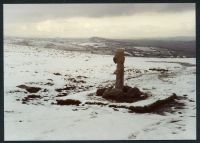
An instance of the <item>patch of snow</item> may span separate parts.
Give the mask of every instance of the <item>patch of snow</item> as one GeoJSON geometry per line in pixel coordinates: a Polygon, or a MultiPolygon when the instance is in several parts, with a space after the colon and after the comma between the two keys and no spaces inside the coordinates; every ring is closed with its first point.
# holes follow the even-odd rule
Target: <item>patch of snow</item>
{"type": "Polygon", "coordinates": [[[77,52],[72,52],[46,48],[29,46],[22,46],[5,43],[4,48],[4,88],[5,136],[5,140],[105,140],[141,140],[147,140],[151,139],[155,140],[162,139],[196,139],[196,58],[155,58],[133,57],[126,57],[125,64],[125,84],[138,87],[145,92],[149,92],[153,95],[145,100],[129,104],[127,103],[114,103],[118,105],[124,105],[143,106],[151,103],[159,99],[163,99],[174,93],[181,96],[186,95],[195,102],[186,102],[186,108],[180,110],[181,114],[177,112],[175,113],[166,113],[166,116],[150,113],[142,114],[130,113],[125,109],[120,109],[116,111],[112,108],[105,106],[101,107],[96,105],[64,106],[55,105],[50,103],[57,101],[55,99],[73,99],[81,101],[83,105],[86,101],[95,102],[109,103],[109,101],[93,95],[99,86],[113,85],[115,80],[114,72],[117,66],[113,63],[113,56],[109,55],[99,55],[77,52]],[[10,92],[16,90],[25,91],[16,87],[21,84],[27,84],[25,85],[40,87],[49,90],[46,92],[40,91],[36,94],[42,95],[42,99],[33,101],[28,104],[22,104],[21,99],[27,95],[25,92],[10,92]],[[67,96],[61,97],[57,97],[58,92],[55,89],[73,85],[87,89],[83,91],[78,89],[69,92],[67,96]],[[85,76],[85,78],[80,78],[86,83],[74,83],[68,79],[73,78],[78,80],[77,76],[85,76]],[[164,74],[157,71],[151,71],[150,68],[155,68],[166,69],[169,71],[164,74]],[[49,82],[54,84],[52,86],[45,84],[49,82]],[[193,66],[188,66],[181,63],[187,63],[193,66]],[[58,73],[61,75],[54,75],[58,73]],[[87,94],[93,94],[90,96],[87,94]]]}

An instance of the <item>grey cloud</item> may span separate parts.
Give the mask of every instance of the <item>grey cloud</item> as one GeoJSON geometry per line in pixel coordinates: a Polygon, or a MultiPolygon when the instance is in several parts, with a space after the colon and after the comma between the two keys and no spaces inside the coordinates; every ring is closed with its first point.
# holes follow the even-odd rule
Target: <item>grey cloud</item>
{"type": "Polygon", "coordinates": [[[195,10],[195,4],[188,4],[184,3],[182,4],[167,4],[164,6],[163,7],[160,11],[163,12],[180,12],[184,11],[195,10]]]}
{"type": "Polygon", "coordinates": [[[160,4],[156,3],[158,4],[30,4],[8,4],[4,5],[4,17],[5,21],[10,23],[17,22],[35,22],[47,19],[65,18],[72,17],[107,17],[111,16],[132,15],[147,12],[161,12],[165,13],[176,12],[181,12],[195,9],[195,4],[190,3],[190,4],[183,3],[177,4],[160,4]]]}

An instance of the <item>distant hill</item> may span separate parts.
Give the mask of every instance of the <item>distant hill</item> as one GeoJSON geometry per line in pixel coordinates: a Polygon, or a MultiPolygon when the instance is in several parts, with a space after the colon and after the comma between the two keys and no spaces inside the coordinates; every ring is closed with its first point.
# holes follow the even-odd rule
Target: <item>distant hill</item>
{"type": "Polygon", "coordinates": [[[194,37],[178,37],[164,38],[142,39],[111,39],[99,37],[83,38],[31,38],[9,37],[4,38],[4,42],[12,44],[14,44],[26,46],[34,46],[46,48],[50,48],[71,51],[79,51],[88,52],[96,54],[114,54],[116,48],[124,48],[127,56],[146,57],[196,57],[196,42],[194,37]]]}

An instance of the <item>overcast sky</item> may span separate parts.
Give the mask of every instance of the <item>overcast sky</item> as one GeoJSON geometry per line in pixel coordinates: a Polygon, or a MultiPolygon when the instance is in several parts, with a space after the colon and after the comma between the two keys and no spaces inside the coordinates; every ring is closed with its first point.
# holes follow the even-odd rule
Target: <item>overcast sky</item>
{"type": "Polygon", "coordinates": [[[76,38],[98,36],[108,38],[154,38],[163,37],[186,36],[195,36],[195,4],[168,4],[163,4],[4,4],[4,35],[7,36],[39,37],[74,37],[76,38]]]}

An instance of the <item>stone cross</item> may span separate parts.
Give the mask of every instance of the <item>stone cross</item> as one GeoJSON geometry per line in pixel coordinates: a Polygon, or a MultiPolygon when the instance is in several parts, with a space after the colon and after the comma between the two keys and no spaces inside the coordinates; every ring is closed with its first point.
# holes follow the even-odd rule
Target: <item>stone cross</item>
{"type": "Polygon", "coordinates": [[[116,79],[115,88],[118,89],[122,90],[124,85],[124,64],[125,58],[124,53],[124,49],[117,49],[115,55],[113,59],[114,63],[118,64],[117,65],[117,68],[115,72],[114,72],[116,75],[116,79]]]}

